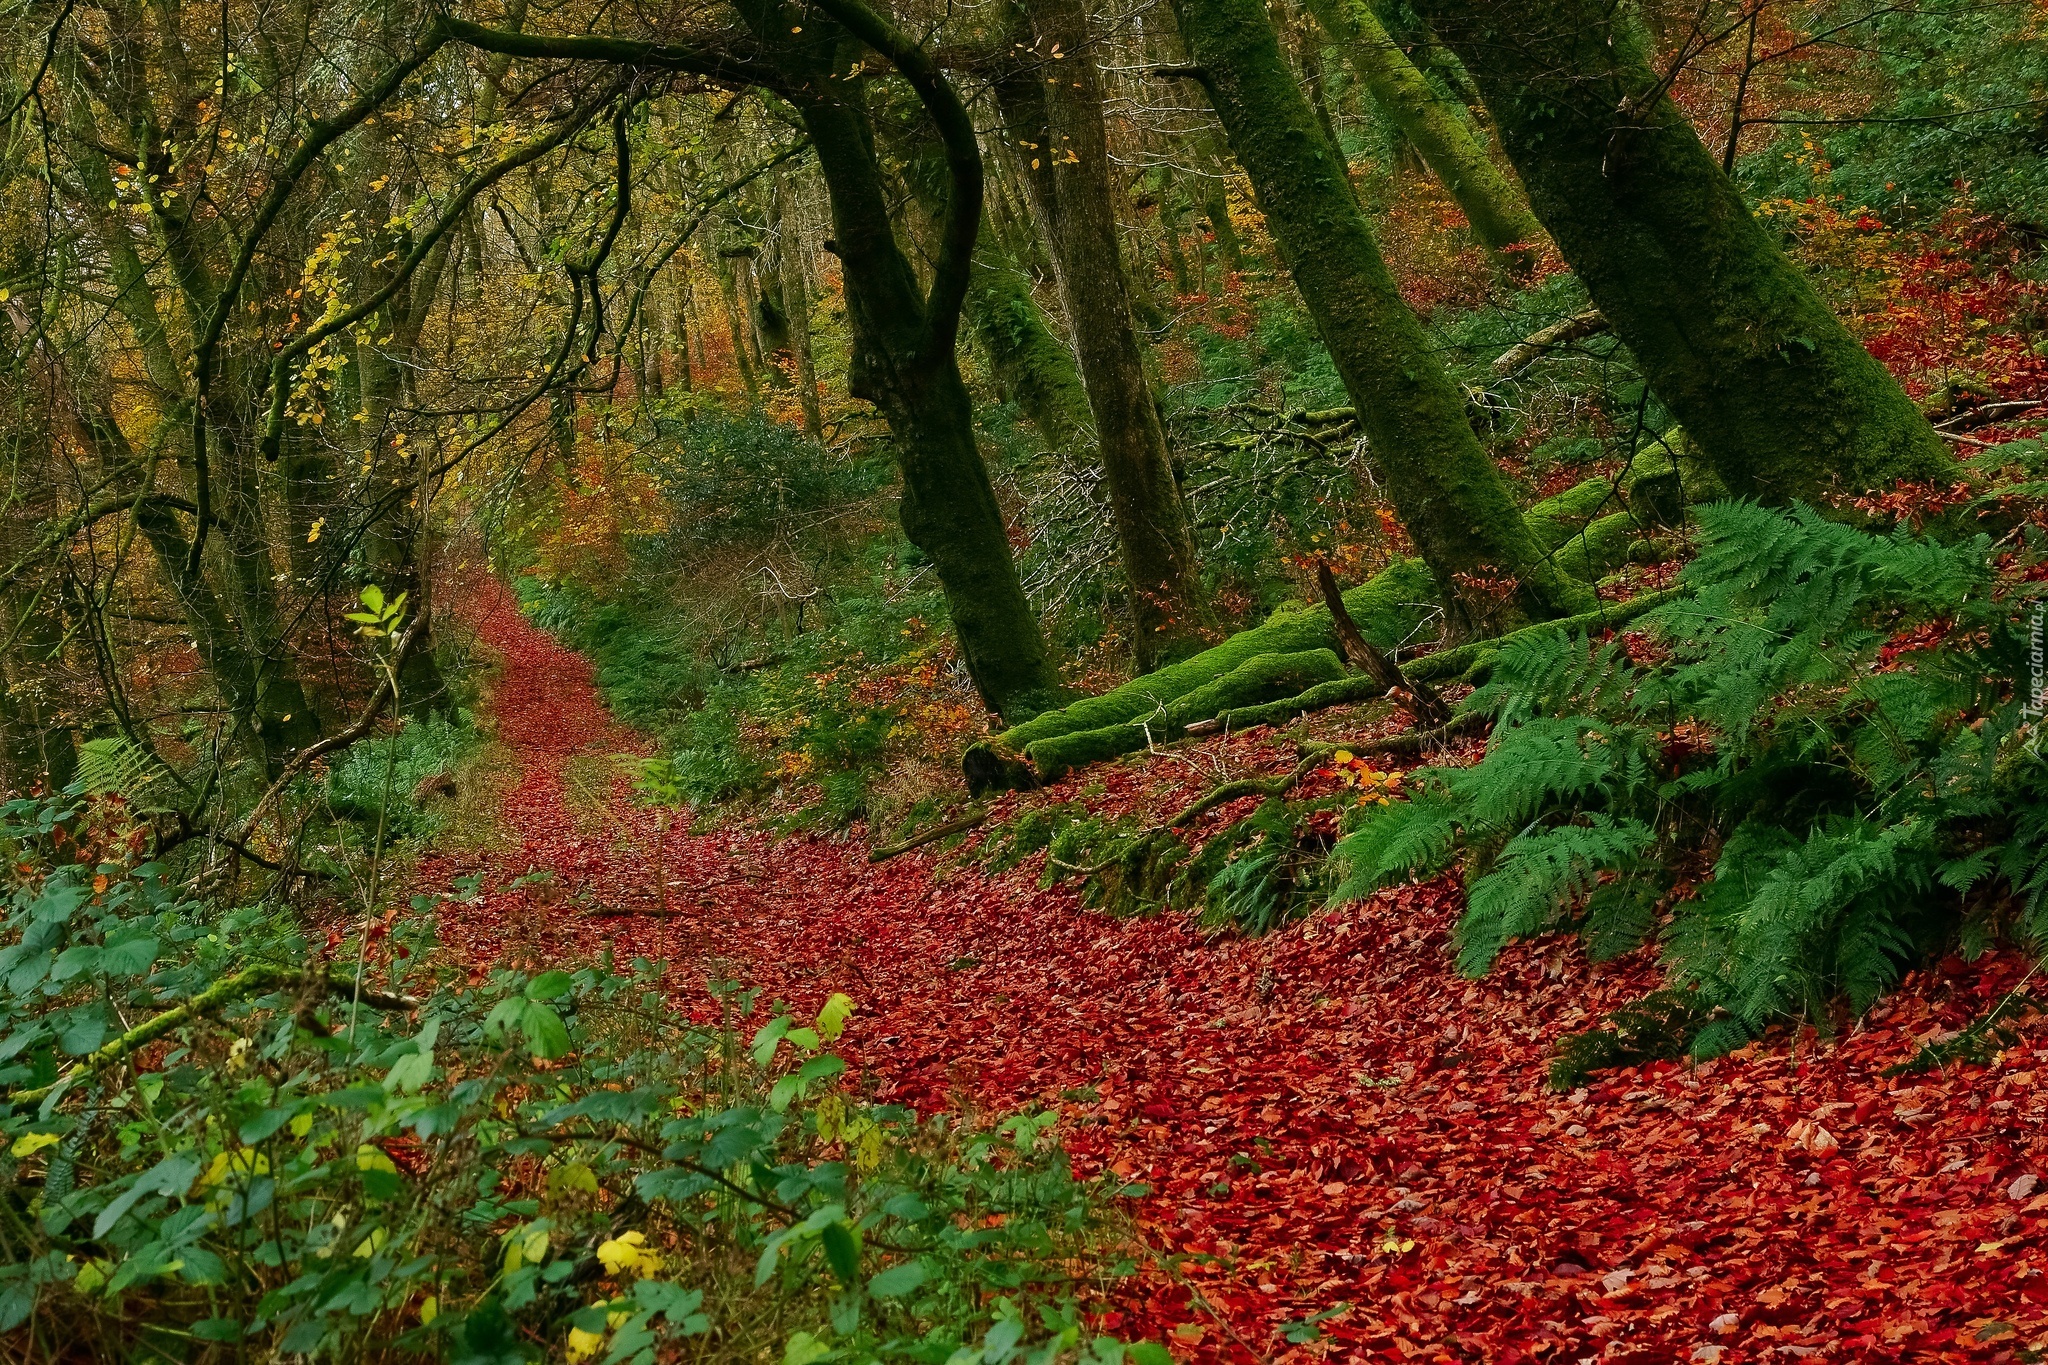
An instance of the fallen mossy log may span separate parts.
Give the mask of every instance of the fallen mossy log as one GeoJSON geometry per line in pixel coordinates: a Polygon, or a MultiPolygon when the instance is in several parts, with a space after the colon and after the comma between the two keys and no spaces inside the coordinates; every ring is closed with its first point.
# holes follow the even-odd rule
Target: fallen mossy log
{"type": "Polygon", "coordinates": [[[984,823],[988,815],[987,809],[978,807],[896,843],[877,847],[869,853],[868,862],[873,865],[950,836],[972,830],[984,823]]]}
{"type": "MultiPolygon", "coordinates": [[[[1338,631],[1327,607],[1277,611],[1269,621],[1187,661],[1024,724],[968,748],[962,766],[972,793],[1036,788],[1080,767],[1197,734],[1282,724],[1323,708],[1369,701],[1386,694],[1386,684],[1368,674],[1346,674],[1334,651],[1338,631]],[[1326,639],[1321,647],[1284,652],[1253,645],[1326,639]]],[[[1413,659],[1400,672],[1411,684],[1482,681],[1495,656],[1512,643],[1546,631],[1591,632],[1617,628],[1687,592],[1671,588],[1413,659]]],[[[1429,581],[1418,561],[1402,561],[1342,597],[1349,612],[1369,623],[1360,629],[1384,640],[1408,613],[1418,624],[1429,581]]]]}
{"type": "MultiPolygon", "coordinates": [[[[1675,588],[1655,592],[1577,616],[1538,623],[1502,636],[1415,658],[1401,670],[1404,677],[1414,684],[1475,680],[1496,654],[1509,643],[1549,630],[1588,631],[1615,628],[1684,593],[1675,588]]],[[[1369,675],[1357,674],[1309,688],[1303,693],[1272,702],[1236,708],[1186,728],[1185,734],[1232,733],[1264,725],[1281,725],[1318,710],[1374,700],[1386,694],[1387,687],[1369,675]]]]}
{"type": "MultiPolygon", "coordinates": [[[[973,792],[1035,786],[1072,767],[1177,737],[1187,725],[1227,711],[1272,701],[1343,677],[1336,655],[1337,630],[1328,608],[1319,605],[1279,609],[1261,625],[1235,635],[1199,655],[1135,679],[1111,691],[1039,716],[969,748],[962,767],[973,792]],[[1297,684],[1279,692],[1273,688],[1291,678],[1297,684]],[[1312,663],[1300,655],[1326,654],[1312,663]],[[1039,749],[1063,738],[1067,743],[1039,749]],[[1285,665],[1265,656],[1289,659],[1285,665]]],[[[1434,610],[1434,584],[1420,559],[1401,559],[1343,595],[1347,608],[1374,644],[1390,652],[1402,646],[1434,610]]]]}
{"type": "Polygon", "coordinates": [[[1416,659],[1404,668],[1404,674],[1421,681],[1438,682],[1457,680],[1476,683],[1482,680],[1494,657],[1509,645],[1545,632],[1562,630],[1569,634],[1618,628],[1660,606],[1689,594],[1689,588],[1673,587],[1640,595],[1622,603],[1605,604],[1597,611],[1537,624],[1491,639],[1476,641],[1416,659]]]}
{"type": "Polygon", "coordinates": [[[1333,650],[1317,649],[1285,654],[1270,653],[1253,655],[1228,673],[1165,704],[1159,711],[1132,721],[1094,729],[1064,733],[1033,742],[1026,751],[1036,782],[1052,782],[1074,768],[1182,737],[1188,725],[1208,718],[1239,703],[1252,704],[1299,694],[1311,686],[1336,682],[1344,677],[1343,665],[1333,650]]]}
{"type": "Polygon", "coordinates": [[[1299,694],[1277,701],[1233,708],[1207,720],[1188,726],[1186,732],[1191,735],[1221,732],[1237,732],[1263,725],[1283,724],[1302,714],[1335,706],[1362,703],[1385,695],[1387,688],[1383,683],[1367,674],[1357,674],[1314,686],[1299,694]]]}
{"type": "Polygon", "coordinates": [[[1523,518],[1538,546],[1568,575],[1591,583],[1624,563],[1651,557],[1668,548],[1661,534],[1684,524],[1687,505],[1726,495],[1716,477],[1690,458],[1683,432],[1675,427],[1638,455],[1618,477],[1588,479],[1528,509],[1523,518]]]}

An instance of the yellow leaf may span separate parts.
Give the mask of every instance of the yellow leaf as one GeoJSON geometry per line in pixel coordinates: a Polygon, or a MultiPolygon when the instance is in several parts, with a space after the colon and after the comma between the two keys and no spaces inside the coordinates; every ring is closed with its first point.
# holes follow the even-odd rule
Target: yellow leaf
{"type": "Polygon", "coordinates": [[[438,1315],[438,1297],[430,1294],[420,1303],[419,1315],[422,1325],[430,1325],[438,1315]]]}
{"type": "Polygon", "coordinates": [[[609,1274],[631,1273],[641,1279],[660,1273],[661,1257],[645,1244],[645,1235],[638,1231],[629,1231],[600,1245],[596,1253],[609,1274]]]}
{"type": "Polygon", "coordinates": [[[885,1136],[879,1125],[869,1123],[853,1142],[853,1163],[862,1174],[871,1174],[880,1167],[885,1144],[885,1136]]]}
{"type": "Polygon", "coordinates": [[[398,1168],[389,1156],[375,1145],[366,1143],[359,1146],[357,1154],[358,1169],[363,1171],[378,1170],[393,1174],[398,1174],[398,1168]]]}
{"type": "Polygon", "coordinates": [[[581,1162],[571,1162],[557,1168],[549,1173],[548,1182],[550,1192],[558,1196],[572,1192],[595,1194],[599,1191],[598,1181],[590,1167],[581,1162]]]}
{"type": "Polygon", "coordinates": [[[827,1041],[836,1040],[842,1034],[847,1019],[857,1008],[856,1003],[843,993],[834,993],[824,1004],[816,1019],[816,1031],[827,1041]]]}
{"type": "Polygon", "coordinates": [[[570,1328],[565,1354],[567,1359],[572,1362],[584,1360],[596,1354],[603,1344],[604,1337],[600,1334],[586,1331],[579,1328],[570,1328]]]}
{"type": "Polygon", "coordinates": [[[17,1160],[25,1158],[44,1148],[57,1144],[61,1141],[61,1135],[49,1133],[28,1133],[17,1139],[12,1145],[9,1153],[17,1160]]]}
{"type": "Polygon", "coordinates": [[[310,544],[317,541],[324,527],[325,518],[316,518],[309,529],[306,543],[310,544]]]}
{"type": "Polygon", "coordinates": [[[210,1187],[220,1184],[231,1175],[241,1176],[262,1175],[270,1171],[267,1157],[251,1148],[243,1147],[236,1153],[218,1152],[201,1178],[201,1186],[210,1187]]]}

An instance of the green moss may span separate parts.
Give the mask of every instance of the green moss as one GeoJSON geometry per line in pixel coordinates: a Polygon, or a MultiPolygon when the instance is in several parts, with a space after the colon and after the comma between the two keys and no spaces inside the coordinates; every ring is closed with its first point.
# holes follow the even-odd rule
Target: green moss
{"type": "Polygon", "coordinates": [[[1520,192],[1489,158],[1483,139],[1469,123],[1464,110],[1443,99],[1394,40],[1366,0],[1309,0],[1308,6],[1379,103],[1466,214],[1476,239],[1494,249],[1541,239],[1542,229],[1520,192]]]}
{"type": "Polygon", "coordinates": [[[1613,481],[1607,478],[1591,478],[1529,508],[1524,515],[1524,521],[1539,549],[1546,553],[1556,550],[1604,508],[1615,504],[1619,497],[1613,481]]]}
{"type": "Polygon", "coordinates": [[[1465,395],[1444,369],[1437,350],[1401,294],[1358,203],[1343,158],[1325,137],[1278,42],[1261,0],[1174,0],[1181,31],[1215,110],[1368,438],[1376,476],[1430,571],[1453,632],[1482,634],[1508,624],[1569,614],[1589,604],[1590,594],[1543,561],[1528,533],[1507,483],[1479,443],[1467,417],[1465,395]],[[1506,603],[1486,585],[1504,577],[1516,584],[1506,603]]]}
{"type": "MultiPolygon", "coordinates": [[[[1326,607],[1296,607],[1277,610],[1263,623],[1187,660],[1137,678],[1108,693],[1082,700],[1005,731],[997,740],[1001,747],[1017,753],[1039,740],[1083,730],[1095,730],[1163,711],[1166,705],[1257,656],[1334,648],[1336,630],[1326,607]]],[[[1421,561],[1404,558],[1343,595],[1347,607],[1369,640],[1389,652],[1405,644],[1428,616],[1434,594],[1431,580],[1421,561]]]]}
{"type": "Polygon", "coordinates": [[[1659,401],[1678,419],[1731,494],[1774,501],[1814,500],[1829,490],[1867,491],[1903,479],[1951,479],[1957,467],[1947,448],[1889,373],[1842,325],[1748,207],[1668,92],[1646,49],[1633,8],[1601,0],[1548,0],[1546,4],[1503,6],[1495,0],[1417,0],[1416,7],[1470,69],[1539,218],[1650,382],[1659,401]]]}
{"type": "Polygon", "coordinates": [[[1312,686],[1297,695],[1266,703],[1239,707],[1218,713],[1226,731],[1237,732],[1263,725],[1285,724],[1305,714],[1330,707],[1374,700],[1383,695],[1385,690],[1369,675],[1357,674],[1312,686]]]}

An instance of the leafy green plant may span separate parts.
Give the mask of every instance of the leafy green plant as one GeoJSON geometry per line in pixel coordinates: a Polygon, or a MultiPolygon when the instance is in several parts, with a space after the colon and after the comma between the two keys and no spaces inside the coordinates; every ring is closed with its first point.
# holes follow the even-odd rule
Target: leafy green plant
{"type": "Polygon", "coordinates": [[[327,800],[335,813],[375,830],[381,818],[391,838],[423,838],[438,832],[446,822],[443,811],[423,798],[422,787],[436,776],[453,772],[475,749],[480,740],[465,714],[406,717],[394,732],[354,744],[329,771],[326,788],[327,800]]]}
{"type": "Polygon", "coordinates": [[[1901,530],[1875,535],[1798,507],[1784,512],[1733,502],[1701,510],[1702,551],[1682,577],[1692,593],[1643,618],[1637,634],[1601,645],[1550,633],[1504,649],[1473,705],[1498,720],[1485,760],[1470,769],[1423,770],[1410,778],[1411,799],[1373,812],[1337,848],[1347,870],[1340,897],[1467,862],[1469,907],[1458,931],[1459,967],[1481,975],[1514,938],[1575,929],[1598,959],[1661,937],[1674,990],[1695,992],[1700,1014],[1687,1042],[1694,1057],[1729,1051],[1781,1016],[1829,1022],[1837,1001],[1859,1014],[1917,958],[1954,940],[1974,955],[2003,931],[2037,943],[2048,929],[2044,882],[2044,763],[2023,723],[2020,608],[2040,587],[1996,576],[1987,535],[1954,542],[1901,530]],[[1994,875],[2019,896],[1995,895],[1994,875]]]}
{"type": "Polygon", "coordinates": [[[567,964],[536,976],[500,969],[472,986],[465,971],[432,968],[431,902],[421,898],[393,938],[405,947],[355,973],[330,969],[286,921],[255,911],[218,912],[182,899],[142,848],[119,801],[49,805],[23,801],[0,807],[0,843],[22,875],[9,902],[0,959],[0,1084],[8,1088],[0,1155],[0,1324],[31,1358],[221,1353],[363,1360],[401,1353],[455,1361],[587,1360],[650,1362],[715,1342],[720,1357],[819,1360],[1164,1360],[1085,1331],[1080,1311],[1094,1281],[1125,1271],[1091,1188],[1073,1178],[1046,1114],[1018,1115],[991,1127],[862,1102],[839,1085],[845,1063],[832,1051],[855,1007],[837,995],[813,1016],[761,1012],[759,991],[712,981],[723,1019],[702,1027],[671,1007],[659,965],[567,964]]]}

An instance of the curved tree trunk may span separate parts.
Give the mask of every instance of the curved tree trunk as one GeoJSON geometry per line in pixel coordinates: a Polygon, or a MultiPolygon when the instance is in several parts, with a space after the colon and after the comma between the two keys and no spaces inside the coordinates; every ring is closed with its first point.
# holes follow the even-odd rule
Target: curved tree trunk
{"type": "MultiPolygon", "coordinates": [[[[788,94],[809,132],[828,189],[853,341],[847,388],[880,409],[894,436],[903,483],[900,517],[907,538],[931,558],[942,584],[964,661],[986,703],[1007,720],[1042,709],[1056,692],[1056,678],[1012,559],[1004,520],[975,439],[971,400],[958,368],[954,337],[982,208],[980,165],[964,110],[951,103],[958,127],[947,128],[937,109],[956,182],[931,298],[926,298],[894,230],[858,62],[866,54],[837,22],[770,0],[743,0],[740,12],[772,60],[793,78],[788,94]],[[966,214],[966,259],[950,236],[956,214],[966,214]]],[[[855,2],[825,0],[833,14],[882,25],[855,2]]],[[[917,53],[895,53],[899,67],[917,53]]],[[[921,87],[928,110],[934,99],[921,87]]]]}
{"type": "Polygon", "coordinates": [[[1109,166],[1100,76],[1095,66],[1087,13],[1080,0],[1023,0],[1032,59],[1013,66],[995,86],[1011,142],[1020,143],[1027,189],[1049,244],[1094,422],[1130,600],[1134,653],[1142,672],[1199,647],[1205,604],[1192,532],[1153,394],[1148,386],[1122,263],[1109,166]]]}
{"type": "Polygon", "coordinates": [[[1774,500],[1813,498],[1834,487],[1860,492],[1899,480],[1952,478],[1955,463],[1941,440],[1887,371],[1842,325],[1758,222],[1653,71],[1629,10],[1605,0],[1417,0],[1417,7],[1470,70],[1539,216],[1600,309],[1643,367],[1656,393],[1732,493],[1774,500]]]}
{"type": "Polygon", "coordinates": [[[1484,142],[1462,117],[1462,111],[1446,104],[1384,27],[1366,0],[1307,0],[1307,5],[1381,106],[1465,213],[1477,240],[1496,251],[1537,239],[1543,230],[1521,192],[1490,158],[1484,142]]]}
{"type": "MultiPolygon", "coordinates": [[[[1032,291],[1031,280],[996,224],[996,198],[990,195],[975,248],[962,312],[1002,399],[1016,404],[1047,448],[1082,464],[1094,464],[1097,454],[1089,404],[1073,352],[1051,329],[1032,291]]],[[[890,119],[878,129],[893,159],[900,162],[915,212],[911,216],[912,234],[926,259],[935,258],[950,185],[943,149],[918,109],[909,121],[890,119]]]]}
{"type": "Polygon", "coordinates": [[[1401,298],[1336,155],[1303,97],[1259,0],[1175,0],[1183,35],[1225,131],[1367,433],[1374,468],[1436,583],[1455,634],[1488,634],[1520,621],[1570,614],[1585,594],[1540,557],[1502,476],[1480,445],[1466,416],[1463,394],[1444,370],[1418,320],[1401,298]]]}

